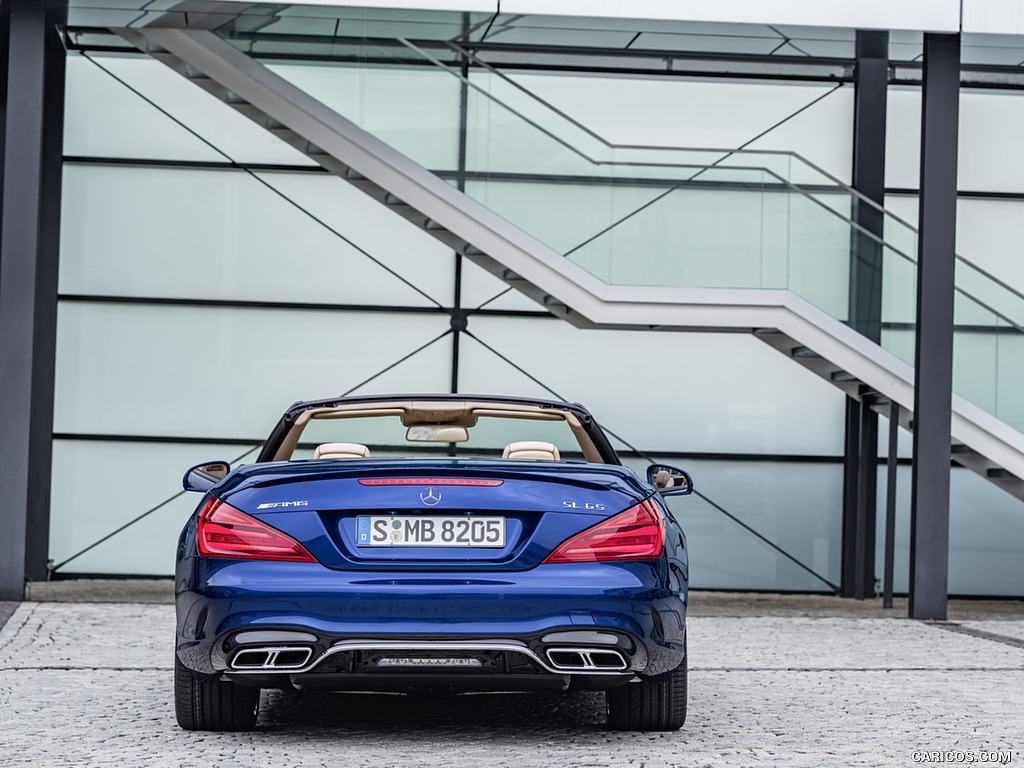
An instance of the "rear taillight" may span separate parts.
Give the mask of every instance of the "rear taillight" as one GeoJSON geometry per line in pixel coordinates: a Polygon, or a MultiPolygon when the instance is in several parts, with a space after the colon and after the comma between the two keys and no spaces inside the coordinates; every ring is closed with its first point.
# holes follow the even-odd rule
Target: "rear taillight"
{"type": "Polygon", "coordinates": [[[561,544],[545,559],[544,563],[560,563],[633,560],[657,558],[661,556],[664,545],[664,518],[654,502],[648,499],[572,537],[561,544]]]}
{"type": "Polygon", "coordinates": [[[212,496],[200,512],[197,525],[197,544],[200,555],[210,557],[302,562],[317,562],[315,558],[295,539],[212,496]]]}

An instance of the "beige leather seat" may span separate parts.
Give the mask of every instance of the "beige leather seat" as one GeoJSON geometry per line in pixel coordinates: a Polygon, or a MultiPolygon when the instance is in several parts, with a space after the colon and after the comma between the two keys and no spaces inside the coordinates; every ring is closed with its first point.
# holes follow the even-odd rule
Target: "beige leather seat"
{"type": "Polygon", "coordinates": [[[313,459],[334,459],[365,458],[370,456],[370,452],[367,446],[354,443],[329,443],[319,445],[314,452],[313,459]]]}
{"type": "Polygon", "coordinates": [[[551,443],[539,441],[523,441],[512,443],[506,446],[503,452],[502,458],[509,459],[526,459],[556,461],[560,461],[560,455],[557,447],[551,443]]]}

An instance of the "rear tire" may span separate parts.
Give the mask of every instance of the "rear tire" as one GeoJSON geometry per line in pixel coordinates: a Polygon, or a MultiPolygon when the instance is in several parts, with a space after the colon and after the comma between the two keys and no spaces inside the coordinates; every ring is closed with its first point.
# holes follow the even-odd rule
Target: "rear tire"
{"type": "Polygon", "coordinates": [[[247,687],[225,680],[208,682],[197,679],[175,656],[174,674],[175,678],[175,708],[177,721],[180,727],[187,730],[224,731],[252,731],[256,726],[261,689],[247,687]]]}
{"type": "Polygon", "coordinates": [[[608,725],[612,730],[635,731],[674,731],[682,727],[686,721],[687,701],[687,659],[686,656],[678,668],[656,679],[645,680],[639,683],[630,683],[606,690],[608,725]]]}

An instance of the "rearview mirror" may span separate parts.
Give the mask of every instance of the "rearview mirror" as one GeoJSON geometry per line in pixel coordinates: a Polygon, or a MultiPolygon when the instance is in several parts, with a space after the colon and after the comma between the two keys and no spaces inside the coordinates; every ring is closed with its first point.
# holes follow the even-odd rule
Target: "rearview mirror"
{"type": "Polygon", "coordinates": [[[406,440],[414,442],[441,442],[445,443],[458,442],[464,442],[469,440],[468,428],[462,426],[440,425],[416,425],[408,428],[406,434],[406,440]]]}
{"type": "Polygon", "coordinates": [[[647,481],[656,488],[663,496],[676,495],[690,495],[693,491],[693,484],[692,479],[686,471],[668,465],[652,464],[647,469],[647,481]]]}
{"type": "Polygon", "coordinates": [[[220,461],[214,461],[201,464],[191,467],[185,474],[182,482],[184,490],[191,491],[205,492],[221,481],[230,471],[230,466],[228,462],[220,461]]]}

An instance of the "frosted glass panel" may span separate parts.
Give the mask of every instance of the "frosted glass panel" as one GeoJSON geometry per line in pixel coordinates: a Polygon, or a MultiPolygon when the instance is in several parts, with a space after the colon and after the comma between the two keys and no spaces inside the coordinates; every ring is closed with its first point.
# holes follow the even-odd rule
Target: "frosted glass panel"
{"type": "MultiPolygon", "coordinates": [[[[235,445],[123,443],[68,440],[55,440],[53,448],[53,474],[49,557],[59,563],[181,491],[181,478],[188,467],[209,460],[232,460],[247,450],[246,446],[235,445]]],[[[57,572],[154,575],[169,576],[173,574],[178,533],[200,500],[202,494],[188,493],[180,496],[154,513],[69,563],[57,572]]]]}
{"type": "Polygon", "coordinates": [[[915,352],[915,332],[913,328],[882,328],[881,341],[883,347],[894,354],[903,361],[913,364],[915,352]]]}
{"type": "Polygon", "coordinates": [[[547,310],[538,303],[517,290],[509,290],[509,285],[469,260],[464,259],[461,276],[462,294],[462,304],[467,307],[478,307],[486,302],[486,307],[490,309],[506,309],[537,312],[547,310]],[[500,298],[491,301],[500,294],[500,298]]]}
{"type": "Polygon", "coordinates": [[[959,198],[957,209],[957,251],[974,263],[990,272],[1019,291],[1024,291],[1024,260],[1019,257],[1020,243],[1024,241],[1024,201],[968,198],[959,198]]]}
{"type": "Polygon", "coordinates": [[[818,98],[822,100],[761,138],[750,149],[795,151],[849,184],[851,162],[852,132],[852,87],[845,87],[825,96],[834,86],[826,84],[776,83],[716,80],[712,81],[551,74],[515,73],[512,78],[610,142],[618,144],[645,144],[659,146],[731,148],[740,146],[818,98]]]}
{"type": "MultiPolygon", "coordinates": [[[[838,584],[840,577],[841,549],[842,465],[765,462],[700,461],[676,458],[663,459],[655,454],[652,458],[689,470],[697,490],[829,581],[838,584]]],[[[690,552],[690,587],[710,589],[799,590],[832,592],[829,586],[773,549],[697,496],[667,498],[671,510],[686,534],[690,552]]],[[[630,459],[627,464],[643,475],[648,462],[630,459]]]]}
{"type": "MultiPolygon", "coordinates": [[[[893,218],[887,218],[884,223],[884,236],[887,243],[891,243],[905,257],[887,258],[883,260],[882,303],[882,318],[885,323],[908,324],[913,337],[913,325],[916,321],[917,261],[917,239],[915,234],[893,218]]],[[[891,210],[904,221],[916,223],[916,199],[891,196],[885,199],[887,205],[892,204],[891,210]]],[[[884,346],[912,364],[914,348],[912,342],[907,357],[901,353],[902,347],[893,349],[886,344],[884,346]]]]}
{"type": "MultiPolygon", "coordinates": [[[[951,475],[949,593],[955,595],[996,596],[1019,596],[1024,579],[1024,559],[1019,555],[1024,548],[1024,504],[973,472],[962,468],[952,468],[951,475]]],[[[894,591],[904,593],[908,590],[911,475],[911,466],[900,466],[897,473],[897,506],[894,569],[894,591]]],[[[884,563],[885,497],[885,468],[879,472],[876,562],[876,573],[881,579],[884,563]]]]}
{"type": "MultiPolygon", "coordinates": [[[[961,90],[959,101],[960,107],[958,169],[958,187],[963,190],[1024,192],[1024,142],[1021,142],[1020,126],[1024,121],[1024,93],[1010,90],[961,90]]],[[[1024,55],[1020,50],[1014,52],[1016,59],[1013,65],[1017,66],[1024,55]]]]}
{"type": "Polygon", "coordinates": [[[920,180],[919,163],[920,159],[921,97],[920,88],[890,86],[888,90],[886,133],[886,165],[885,182],[888,187],[917,189],[920,180]]]}
{"type": "Polygon", "coordinates": [[[455,259],[450,249],[342,180],[326,174],[268,173],[259,177],[369,253],[372,259],[317,223],[310,216],[244,172],[171,168],[116,167],[68,164],[64,174],[60,288],[63,293],[158,297],[427,306],[452,301],[455,259]]]}
{"type": "MultiPolygon", "coordinates": [[[[974,268],[961,261],[957,264],[954,320],[958,327],[954,343],[954,390],[1017,429],[1024,429],[1024,405],[1019,395],[1019,381],[1024,372],[1024,334],[1018,329],[1024,325],[1024,300],[978,270],[985,270],[1018,292],[1024,287],[1024,266],[1015,255],[1014,244],[1024,236],[1020,222],[1024,207],[1023,202],[962,197],[958,200],[957,223],[957,251],[980,268],[974,268]]],[[[913,323],[913,303],[901,301],[900,296],[913,292],[916,275],[906,265],[888,264],[883,287],[883,316],[886,321],[913,323]]],[[[884,346],[909,361],[913,361],[912,329],[893,329],[883,335],[884,346]]],[[[886,207],[911,222],[917,219],[918,199],[916,195],[889,195],[886,200],[886,207]]]]}
{"type": "MultiPolygon", "coordinates": [[[[789,288],[839,318],[846,317],[850,226],[847,221],[817,200],[769,188],[770,179],[761,172],[716,169],[703,172],[702,180],[723,182],[720,187],[694,189],[663,186],[556,184],[496,182],[472,182],[466,191],[496,212],[606,282],[621,285],[683,285],[688,287],[789,288]]],[[[843,195],[828,201],[841,206],[849,200],[843,195]]]]}
{"type": "MultiPolygon", "coordinates": [[[[522,183],[488,181],[467,183],[468,193],[504,218],[522,228],[557,252],[563,253],[577,248],[605,229],[612,222],[624,217],[663,194],[670,188],[666,186],[653,188],[610,184],[522,183]]],[[[610,237],[606,237],[588,248],[585,256],[575,256],[574,261],[585,261],[589,268],[600,269],[607,275],[610,237]]],[[[667,212],[666,206],[655,206],[658,212],[667,212]]],[[[752,233],[756,244],[760,233],[752,233]]],[[[760,207],[760,194],[757,203],[760,207]]]]}
{"type": "MultiPolygon", "coordinates": [[[[884,204],[886,210],[916,228],[918,223],[919,198],[916,194],[890,194],[885,197],[884,204]]],[[[886,224],[892,229],[892,234],[898,233],[901,229],[887,220],[886,224]]],[[[886,232],[887,238],[891,234],[886,232]]]]}
{"type": "MultiPolygon", "coordinates": [[[[755,338],[747,335],[595,330],[581,330],[554,319],[472,317],[469,330],[566,399],[582,401],[605,427],[647,451],[744,452],[837,455],[842,453],[844,396],[839,390],[755,338]]],[[[460,355],[460,387],[463,391],[553,397],[551,393],[471,339],[463,338],[460,355]]]]}
{"type": "MultiPolygon", "coordinates": [[[[261,62],[271,70],[423,166],[434,170],[458,168],[459,99],[460,95],[459,80],[442,71],[407,67],[283,62],[270,60],[261,62]]],[[[372,47],[367,51],[373,55],[372,47]]]]}
{"type": "Polygon", "coordinates": [[[528,93],[517,90],[507,82],[489,74],[473,73],[467,95],[466,148],[466,167],[470,172],[559,174],[585,179],[598,175],[591,158],[608,155],[608,149],[603,143],[567,121],[557,112],[541,107],[528,93]]]}
{"type": "Polygon", "coordinates": [[[68,55],[67,62],[65,133],[65,154],[72,155],[181,160],[225,161],[224,157],[127,87],[134,88],[236,161],[267,163],[313,165],[311,160],[163,64],[146,56],[119,57],[95,55],[97,62],[127,84],[123,84],[81,55],[68,55]]]}
{"type": "Polygon", "coordinates": [[[1024,559],[1020,556],[1024,548],[1024,504],[970,470],[960,469],[952,472],[951,481],[950,553],[949,588],[951,594],[1000,595],[1020,596],[1024,581],[1024,559]]]}
{"type": "MultiPolygon", "coordinates": [[[[263,440],[286,407],[297,400],[340,395],[448,329],[448,316],[284,310],[253,310],[97,304],[62,302],[58,314],[55,432],[255,439],[263,440]]],[[[410,358],[408,388],[420,391],[446,391],[450,380],[451,349],[444,339],[410,358]]],[[[382,391],[371,387],[362,392],[382,391]]]]}
{"type": "Polygon", "coordinates": [[[1009,330],[1004,323],[999,323],[995,337],[995,413],[999,414],[1000,418],[1019,430],[1024,430],[1024,400],[1021,396],[1021,383],[1024,379],[1024,335],[1009,330]]]}

